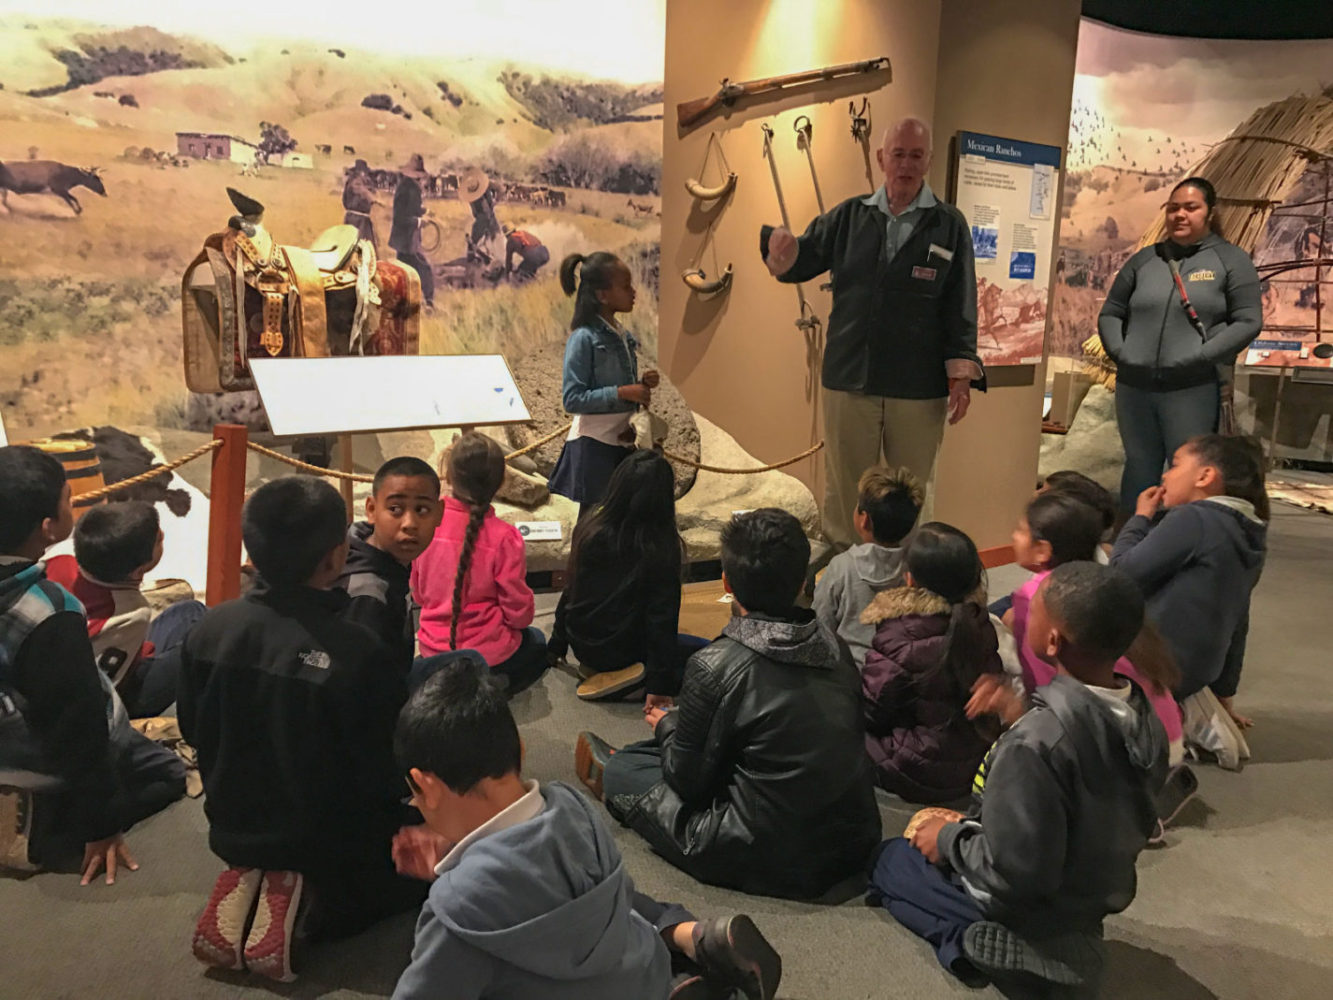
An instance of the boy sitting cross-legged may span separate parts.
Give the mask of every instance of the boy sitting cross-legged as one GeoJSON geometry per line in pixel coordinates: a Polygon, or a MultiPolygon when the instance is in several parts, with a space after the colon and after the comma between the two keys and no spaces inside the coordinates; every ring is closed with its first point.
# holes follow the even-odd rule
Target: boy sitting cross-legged
{"type": "Polygon", "coordinates": [[[645,711],[654,738],[616,751],[591,733],[580,734],[575,755],[580,778],[622,822],[636,830],[671,863],[701,881],[759,894],[800,898],[819,897],[849,876],[860,875],[882,832],[863,735],[861,677],[809,611],[794,606],[809,564],[810,546],[795,516],[769,507],[735,516],[721,534],[723,585],[734,597],[735,614],[717,641],[690,657],[676,709],[645,711]]]}
{"type": "Polygon", "coordinates": [[[967,983],[993,981],[1045,988],[1049,995],[1096,997],[1103,971],[1102,920],[1127,908],[1136,894],[1136,860],[1157,823],[1154,796],[1168,769],[1166,733],[1143,691],[1114,668],[1144,626],[1144,601],[1136,585],[1122,573],[1091,562],[1070,562],[1054,569],[1030,602],[1027,637],[1030,650],[1060,671],[1049,684],[1034,691],[1026,713],[1010,685],[985,676],[978,682],[967,712],[993,711],[1012,724],[983,761],[971,812],[955,819],[937,815],[914,822],[911,837],[886,841],[873,867],[870,892],[899,921],[934,945],[941,964],[967,983]]]}
{"type": "Polygon", "coordinates": [[[176,701],[181,645],[190,628],[207,612],[203,604],[194,600],[176,602],[155,615],[141,589],[145,576],[157,566],[163,556],[163,535],[155,506],[140,500],[94,506],[87,510],[74,529],[74,556],[57,556],[47,562],[47,576],[67,588],[85,607],[89,635],[98,664],[111,678],[132,719],[160,716],[176,701]]]}
{"type": "Polygon", "coordinates": [[[666,1000],[724,1000],[740,989],[752,1000],[771,1000],[780,979],[781,961],[747,916],[698,922],[680,906],[659,903],[636,891],[609,830],[585,797],[558,781],[541,786],[521,775],[522,744],[503,689],[484,665],[457,661],[443,665],[414,693],[399,719],[395,740],[397,758],[428,827],[404,830],[394,844],[399,869],[435,881],[419,919],[411,964],[396,985],[394,1000],[666,1000]],[[687,978],[671,991],[671,968],[678,963],[687,978]]]}
{"type": "Polygon", "coordinates": [[[82,606],[65,588],[47,578],[42,557],[47,548],[67,538],[74,525],[69,486],[60,462],[34,447],[0,446],[0,868],[30,872],[81,860],[85,886],[105,865],[108,884],[115,882],[118,865],[137,870],[121,832],[180,798],[185,793],[185,769],[178,757],[131,729],[127,714],[108,677],[97,667],[82,606]]]}
{"type": "Polygon", "coordinates": [[[382,917],[418,906],[425,893],[420,883],[396,874],[391,855],[392,838],[410,814],[402,802],[403,784],[392,755],[393,726],[406,697],[405,680],[389,649],[367,629],[341,618],[349,597],[335,587],[347,553],[345,507],[335,488],[313,477],[291,476],[262,485],[244,505],[242,533],[260,581],[245,597],[213,608],[188,636],[183,651],[178,714],[183,734],[197,750],[206,796],[210,848],[230,867],[219,877],[194,935],[194,952],[202,962],[224,968],[245,968],[282,981],[293,979],[292,945],[354,934],[382,917]]]}

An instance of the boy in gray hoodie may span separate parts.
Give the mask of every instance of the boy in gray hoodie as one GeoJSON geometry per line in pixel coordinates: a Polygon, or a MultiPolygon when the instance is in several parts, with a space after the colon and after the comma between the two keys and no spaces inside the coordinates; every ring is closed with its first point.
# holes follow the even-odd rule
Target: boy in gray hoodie
{"type": "Polygon", "coordinates": [[[395,752],[427,827],[410,828],[395,839],[394,858],[401,872],[435,880],[418,922],[412,960],[395,988],[394,1000],[423,1000],[447,995],[452,1000],[666,1000],[725,1000],[738,988],[751,1000],[772,1000],[780,976],[781,960],[746,916],[699,922],[679,905],[661,904],[635,891],[616,846],[596,807],[568,786],[555,782],[542,786],[521,776],[522,745],[504,694],[486,672],[469,662],[454,662],[430,677],[404,707],[395,736],[395,752]],[[687,977],[672,990],[672,969],[679,966],[687,977]]]}
{"type": "Polygon", "coordinates": [[[813,606],[819,623],[844,642],[857,668],[862,668],[876,628],[862,623],[860,617],[878,593],[903,584],[905,541],[915,526],[925,496],[917,479],[905,468],[893,470],[878,465],[863,472],[858,485],[858,502],[851,519],[860,543],[834,557],[816,583],[813,606]]]}
{"type": "Polygon", "coordinates": [[[899,921],[934,945],[941,964],[971,986],[993,981],[1063,987],[1061,995],[1097,997],[1104,966],[1102,919],[1127,907],[1136,894],[1136,861],[1156,823],[1154,796],[1167,772],[1167,736],[1141,688],[1114,673],[1115,663],[1142,630],[1145,603],[1135,584],[1121,573],[1091,562],[1072,562],[1054,569],[1032,600],[1027,637],[1030,650],[1060,670],[1052,683],[1035,691],[1025,713],[1009,685],[984,679],[976,685],[967,714],[997,713],[1013,724],[990,751],[974,782],[974,805],[966,816],[922,818],[910,837],[886,841],[872,868],[870,895],[899,921]]]}

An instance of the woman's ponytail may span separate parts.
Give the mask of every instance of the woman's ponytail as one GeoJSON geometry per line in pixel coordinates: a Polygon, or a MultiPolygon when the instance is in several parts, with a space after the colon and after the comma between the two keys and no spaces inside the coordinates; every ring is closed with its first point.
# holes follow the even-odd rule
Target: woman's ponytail
{"type": "Polygon", "coordinates": [[[559,271],[560,285],[565,294],[575,296],[575,302],[571,330],[593,325],[601,315],[603,305],[597,295],[611,286],[617,268],[623,266],[619,258],[610,252],[598,251],[586,256],[576,253],[566,256],[561,263],[559,271]]]}

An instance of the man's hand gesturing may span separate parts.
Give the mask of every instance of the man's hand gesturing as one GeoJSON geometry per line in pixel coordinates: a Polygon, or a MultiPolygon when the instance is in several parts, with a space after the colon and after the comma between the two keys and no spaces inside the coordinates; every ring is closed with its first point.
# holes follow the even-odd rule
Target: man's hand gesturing
{"type": "Polygon", "coordinates": [[[798,245],[796,237],[785,227],[774,228],[769,236],[768,249],[765,263],[771,274],[777,277],[786,273],[795,263],[798,253],[798,245]]]}

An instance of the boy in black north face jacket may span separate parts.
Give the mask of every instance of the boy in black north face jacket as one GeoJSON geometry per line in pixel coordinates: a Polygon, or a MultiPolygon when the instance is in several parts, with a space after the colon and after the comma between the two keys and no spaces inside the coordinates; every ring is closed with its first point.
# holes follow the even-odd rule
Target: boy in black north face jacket
{"type": "MultiPolygon", "coordinates": [[[[1032,705],[997,742],[986,762],[979,805],[955,822],[939,816],[923,819],[910,838],[886,841],[872,871],[871,893],[894,917],[934,945],[941,963],[965,982],[1038,980],[1083,988],[1095,997],[1104,964],[1100,927],[1105,916],[1125,910],[1136,894],[1136,860],[1156,822],[1153,792],[1161,786],[1167,770],[1167,736],[1142,690],[1112,670],[1142,628],[1145,604],[1135,584],[1117,571],[1091,563],[1069,563],[1054,570],[1032,600],[1028,639],[1031,650],[1061,670],[1051,684],[1032,694],[1032,705]]],[[[982,678],[968,707],[969,714],[991,711],[1013,719],[1016,696],[1005,684],[982,678]]]]}

